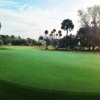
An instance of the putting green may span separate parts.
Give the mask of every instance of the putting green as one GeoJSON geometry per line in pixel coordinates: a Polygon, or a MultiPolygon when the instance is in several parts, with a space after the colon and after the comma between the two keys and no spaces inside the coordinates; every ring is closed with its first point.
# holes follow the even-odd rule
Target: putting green
{"type": "Polygon", "coordinates": [[[44,51],[33,49],[33,47],[3,47],[3,49],[0,49],[0,79],[3,80],[14,83],[31,87],[39,88],[43,89],[56,90],[64,91],[79,92],[100,92],[100,54],[98,53],[88,53],[74,52],[70,52],[50,51],[44,51]]]}

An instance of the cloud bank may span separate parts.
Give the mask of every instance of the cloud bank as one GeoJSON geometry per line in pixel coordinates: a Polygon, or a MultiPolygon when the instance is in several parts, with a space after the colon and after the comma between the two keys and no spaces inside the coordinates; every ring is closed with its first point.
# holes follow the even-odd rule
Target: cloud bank
{"type": "MultiPolygon", "coordinates": [[[[77,2],[70,0],[70,2],[67,1],[69,0],[62,0],[63,1],[61,4],[60,0],[51,0],[52,3],[56,4],[55,6],[53,5],[49,6],[45,8],[43,8],[40,6],[34,6],[34,4],[28,3],[23,3],[21,4],[15,0],[11,1],[12,0],[1,0],[0,3],[0,20],[2,24],[2,31],[1,29],[0,34],[5,34],[12,35],[12,34],[17,36],[19,35],[24,38],[29,37],[36,39],[38,39],[38,36],[42,35],[45,29],[46,30],[53,30],[51,29],[56,28],[58,31],[60,28],[62,20],[68,18],[72,19],[75,25],[75,30],[74,28],[73,34],[75,34],[77,32],[78,26],[79,25],[78,22],[77,10],[81,8],[85,8],[85,7],[94,5],[95,4],[99,4],[100,2],[99,0],[97,0],[95,3],[95,0],[77,0],[77,2]]],[[[41,0],[43,1],[45,0],[41,0]]]]}

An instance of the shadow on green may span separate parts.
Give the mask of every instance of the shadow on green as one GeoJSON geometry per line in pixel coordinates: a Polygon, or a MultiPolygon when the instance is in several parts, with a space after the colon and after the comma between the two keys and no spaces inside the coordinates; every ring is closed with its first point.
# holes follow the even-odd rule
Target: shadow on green
{"type": "Polygon", "coordinates": [[[76,93],[72,92],[60,91],[48,90],[36,88],[33,88],[20,85],[8,82],[1,80],[0,81],[0,100],[100,100],[100,94],[98,93],[76,93]]]}
{"type": "Polygon", "coordinates": [[[11,50],[11,48],[1,47],[0,46],[0,50],[11,50]]]}

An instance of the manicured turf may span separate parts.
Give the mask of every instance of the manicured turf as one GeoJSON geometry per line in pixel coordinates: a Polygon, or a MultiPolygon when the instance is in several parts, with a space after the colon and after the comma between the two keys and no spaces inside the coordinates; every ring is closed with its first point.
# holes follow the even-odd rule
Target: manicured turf
{"type": "Polygon", "coordinates": [[[8,95],[5,97],[9,97],[9,96],[13,97],[15,93],[17,96],[13,99],[11,100],[18,100],[18,97],[24,98],[23,100],[27,100],[24,97],[27,95],[27,99],[28,100],[28,96],[35,98],[34,100],[44,100],[42,97],[46,97],[42,95],[46,95],[50,100],[53,100],[52,96],[54,98],[58,97],[58,99],[56,100],[66,100],[67,97],[77,94],[80,94],[80,98],[75,99],[73,96],[74,99],[69,99],[72,100],[86,100],[82,98],[84,97],[84,93],[87,99],[88,97],[88,100],[92,100],[91,96],[93,96],[93,98],[99,97],[100,89],[100,54],[98,53],[91,53],[71,52],[51,51],[45,51],[37,50],[32,47],[5,47],[1,48],[0,46],[0,81],[0,93],[1,97],[5,95],[8,95]],[[23,95],[22,96],[22,92],[18,93],[18,91],[19,91],[24,91],[23,95]],[[13,92],[17,90],[17,95],[16,92],[13,92]],[[38,98],[40,96],[42,99],[38,98]],[[8,91],[10,91],[10,95],[9,93],[8,91]],[[39,93],[35,92],[38,91],[39,93]],[[31,95],[34,94],[34,96],[31,95]],[[56,96],[53,95],[56,94],[56,96]],[[94,96],[95,95],[93,94],[98,95],[94,96]]]}

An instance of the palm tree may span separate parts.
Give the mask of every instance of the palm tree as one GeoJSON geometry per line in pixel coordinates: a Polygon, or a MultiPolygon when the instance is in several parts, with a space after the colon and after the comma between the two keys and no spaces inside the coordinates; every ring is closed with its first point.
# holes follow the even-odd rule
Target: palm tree
{"type": "Polygon", "coordinates": [[[40,35],[39,40],[43,40],[44,39],[42,35],[41,37],[40,35]]]}
{"type": "Polygon", "coordinates": [[[51,31],[51,33],[49,35],[50,38],[53,39],[53,31],[51,31]]]}
{"type": "Polygon", "coordinates": [[[48,49],[48,44],[49,40],[47,36],[49,32],[47,31],[49,30],[46,30],[44,31],[45,35],[45,39],[44,39],[46,43],[46,45],[45,49],[48,49]]]}
{"type": "Polygon", "coordinates": [[[53,29],[54,34],[56,31],[56,29],[53,29]]]}
{"type": "Polygon", "coordinates": [[[59,34],[58,33],[54,34],[56,35],[55,40],[58,40],[59,36],[58,38],[59,34]]]}
{"type": "Polygon", "coordinates": [[[44,32],[47,37],[48,34],[48,30],[44,30],[46,31],[44,32]]]}
{"type": "Polygon", "coordinates": [[[52,33],[54,37],[54,40],[56,36],[55,31],[56,33],[56,29],[53,29],[52,33]]]}
{"type": "Polygon", "coordinates": [[[68,32],[73,30],[74,26],[73,22],[71,21],[73,20],[67,19],[63,20],[63,22],[61,24],[61,29],[65,30],[67,32],[66,36],[68,36],[68,32]]]}
{"type": "Polygon", "coordinates": [[[62,35],[62,31],[60,29],[58,32],[59,36],[59,40],[62,35]]]}
{"type": "Polygon", "coordinates": [[[58,48],[60,45],[60,40],[62,35],[62,31],[60,29],[58,32],[59,39],[58,42],[58,48]]]}

